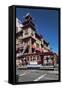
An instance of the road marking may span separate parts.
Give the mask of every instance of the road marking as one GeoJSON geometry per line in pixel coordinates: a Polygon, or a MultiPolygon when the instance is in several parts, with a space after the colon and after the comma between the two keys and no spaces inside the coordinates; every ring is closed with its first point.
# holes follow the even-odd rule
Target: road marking
{"type": "Polygon", "coordinates": [[[26,74],[27,73],[23,73],[23,74],[18,75],[21,76],[22,76],[26,74]]]}
{"type": "Polygon", "coordinates": [[[45,78],[46,81],[46,79],[49,80],[58,80],[54,78],[45,78]]]}
{"type": "Polygon", "coordinates": [[[42,75],[33,81],[38,81],[42,78],[48,74],[44,74],[42,75]]]}

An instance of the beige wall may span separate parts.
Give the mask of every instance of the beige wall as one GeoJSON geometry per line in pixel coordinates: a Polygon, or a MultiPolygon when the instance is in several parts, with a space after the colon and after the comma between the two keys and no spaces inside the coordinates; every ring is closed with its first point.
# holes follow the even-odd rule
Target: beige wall
{"type": "Polygon", "coordinates": [[[28,28],[28,33],[29,34],[25,35],[25,30],[23,30],[23,37],[26,37],[31,35],[31,30],[32,29],[28,28]]]}

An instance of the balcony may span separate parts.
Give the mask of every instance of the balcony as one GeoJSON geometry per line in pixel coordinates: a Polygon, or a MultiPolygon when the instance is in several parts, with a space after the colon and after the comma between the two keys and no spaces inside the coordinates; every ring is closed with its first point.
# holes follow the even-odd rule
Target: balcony
{"type": "Polygon", "coordinates": [[[33,48],[38,51],[43,52],[43,48],[36,47],[35,45],[32,45],[32,49],[33,48]]]}
{"type": "Polygon", "coordinates": [[[20,39],[25,39],[31,37],[31,35],[22,35],[24,36],[20,36],[19,39],[22,40],[20,39]]]}
{"type": "Polygon", "coordinates": [[[44,45],[44,47],[46,50],[50,50],[50,48],[49,47],[44,45]]]}
{"type": "Polygon", "coordinates": [[[22,36],[18,37],[18,39],[20,40],[24,37],[22,36]]]}

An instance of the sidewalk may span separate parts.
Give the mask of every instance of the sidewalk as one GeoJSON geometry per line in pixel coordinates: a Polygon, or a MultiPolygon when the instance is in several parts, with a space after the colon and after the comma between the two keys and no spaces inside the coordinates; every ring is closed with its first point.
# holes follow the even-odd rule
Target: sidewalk
{"type": "Polygon", "coordinates": [[[18,69],[23,69],[21,70],[25,69],[23,70],[27,69],[27,67],[25,64],[24,66],[18,67],[18,69]]]}
{"type": "Polygon", "coordinates": [[[50,67],[50,65],[48,66],[36,65],[25,65],[17,68],[20,69],[24,70],[28,69],[32,69],[45,70],[54,70],[54,66],[51,65],[50,67]]]}
{"type": "Polygon", "coordinates": [[[59,74],[59,71],[48,71],[48,73],[53,74],[59,74]]]}

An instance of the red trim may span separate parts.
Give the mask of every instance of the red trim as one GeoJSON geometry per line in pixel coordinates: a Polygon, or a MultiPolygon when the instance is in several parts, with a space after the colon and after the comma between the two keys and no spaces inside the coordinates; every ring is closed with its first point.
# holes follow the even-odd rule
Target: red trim
{"type": "Polygon", "coordinates": [[[36,48],[35,45],[32,45],[32,48],[36,48]]]}
{"type": "Polygon", "coordinates": [[[34,45],[32,45],[32,48],[34,48],[39,51],[42,52],[43,52],[43,49],[39,48],[38,48],[34,45]]]}

